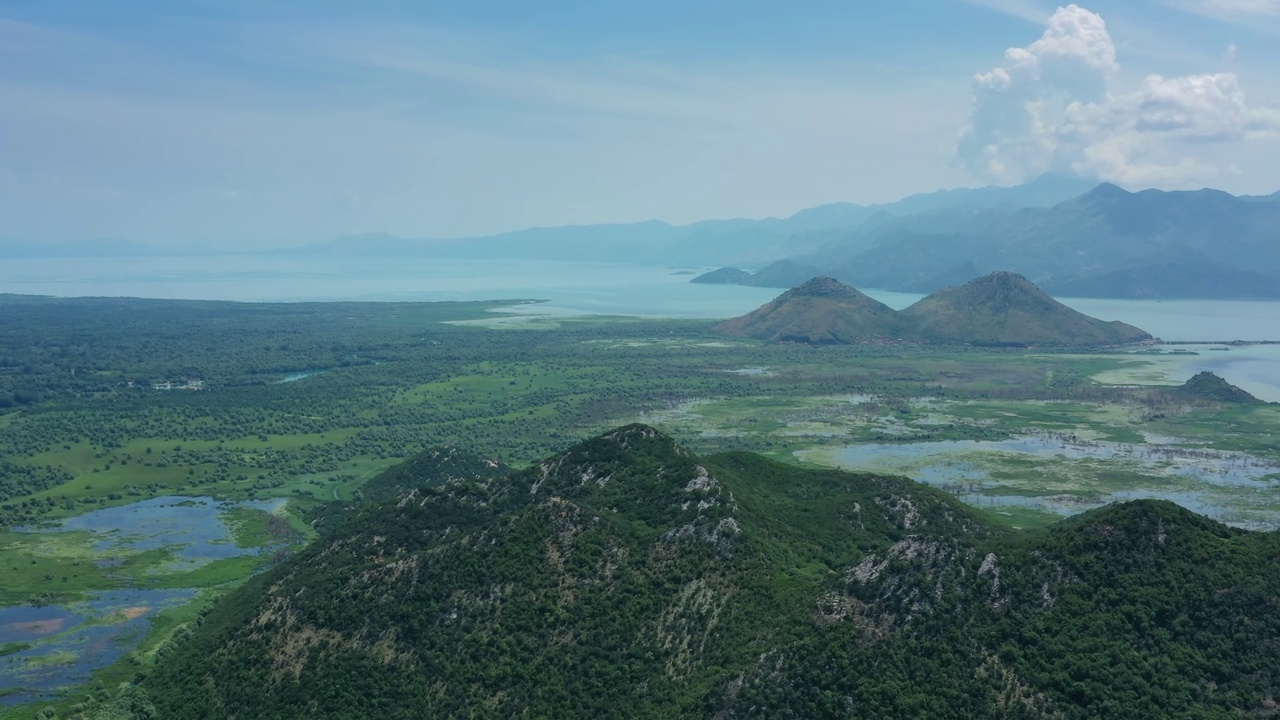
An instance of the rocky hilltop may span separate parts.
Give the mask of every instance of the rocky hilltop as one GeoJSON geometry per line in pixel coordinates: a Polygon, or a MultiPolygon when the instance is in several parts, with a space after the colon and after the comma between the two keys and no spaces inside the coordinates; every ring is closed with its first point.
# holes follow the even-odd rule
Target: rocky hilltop
{"type": "Polygon", "coordinates": [[[1079,347],[1115,345],[1150,340],[1151,336],[1138,328],[1119,322],[1106,322],[1084,315],[1056,301],[1020,275],[1008,272],[998,272],[934,293],[899,313],[853,288],[831,278],[816,278],[786,293],[753,312],[717,325],[716,331],[730,336],[816,344],[874,342],[888,339],[927,344],[1030,347],[1034,346],[1079,347]]]}
{"type": "Polygon", "coordinates": [[[200,622],[159,650],[162,660],[137,690],[164,718],[671,717],[1094,717],[1139,716],[1218,717],[1265,714],[1280,685],[1273,640],[1280,635],[1277,535],[1232,530],[1166,502],[1141,501],[1103,508],[1030,535],[1004,530],[942,492],[903,479],[786,466],[746,452],[699,457],[652,427],[632,424],[597,437],[504,478],[461,478],[393,494],[396,500],[368,506],[293,558],[225,596],[200,622]]]}

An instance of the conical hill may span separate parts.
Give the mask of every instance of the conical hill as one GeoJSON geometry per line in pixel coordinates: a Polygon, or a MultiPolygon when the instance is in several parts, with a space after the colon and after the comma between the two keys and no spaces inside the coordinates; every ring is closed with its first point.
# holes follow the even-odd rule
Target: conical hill
{"type": "Polygon", "coordinates": [[[817,277],[784,293],[774,300],[746,315],[723,322],[715,327],[716,331],[727,336],[817,344],[847,344],[897,338],[901,324],[895,311],[850,286],[828,277],[817,277]]]}

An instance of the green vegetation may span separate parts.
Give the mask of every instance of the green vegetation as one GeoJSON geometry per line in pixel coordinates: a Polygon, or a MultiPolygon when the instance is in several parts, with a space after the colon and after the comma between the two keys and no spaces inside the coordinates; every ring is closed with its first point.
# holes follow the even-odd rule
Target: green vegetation
{"type": "MultiPolygon", "coordinates": [[[[1280,432],[1280,408],[1183,397],[1158,388],[1101,386],[1089,378],[1147,361],[1128,355],[1078,355],[1000,349],[776,343],[727,340],[703,321],[566,319],[513,332],[472,325],[492,319],[499,304],[257,304],[0,297],[0,388],[15,399],[0,415],[0,528],[0,604],[71,603],[91,592],[125,587],[229,591],[294,554],[313,552],[352,518],[365,518],[383,503],[439,486],[493,483],[510,468],[533,468],[576,438],[639,419],[681,438],[719,479],[726,452],[758,451],[789,466],[770,466],[769,477],[804,489],[820,463],[841,465],[840,449],[869,443],[903,447],[919,442],[1075,436],[1080,442],[1134,444],[1136,452],[1245,453],[1248,466],[1280,461],[1271,433],[1280,432]],[[43,523],[164,496],[258,502],[221,508],[233,545],[262,552],[195,565],[177,560],[180,548],[99,547],[96,537],[83,531],[33,532],[43,523]],[[199,390],[156,390],[161,381],[204,381],[199,390]]],[[[950,493],[977,506],[966,514],[995,534],[1006,528],[1040,528],[1120,492],[1158,490],[1196,493],[1233,523],[1272,527],[1280,514],[1273,478],[1205,492],[1192,478],[1169,481],[1163,469],[1090,459],[985,456],[973,461],[989,478],[978,488],[947,486],[930,497],[950,493]],[[1026,505],[1005,504],[1004,499],[1029,497],[1026,505]]],[[[118,684],[146,673],[197,624],[212,594],[205,591],[184,607],[163,610],[133,653],[97,673],[94,683],[53,704],[60,716],[106,706],[118,684]]],[[[812,548],[786,551],[790,589],[768,586],[754,618],[789,612],[778,596],[808,598],[807,580],[827,577],[846,546],[816,537],[812,548]]],[[[659,516],[602,528],[599,545],[645,554],[655,546],[641,543],[659,516]]],[[[668,684],[669,708],[691,708],[700,690],[668,684]]],[[[786,510],[788,522],[803,528],[805,514],[828,512],[819,502],[786,510]]],[[[739,475],[734,491],[744,513],[756,512],[743,498],[762,491],[739,475]]],[[[636,566],[628,588],[643,597],[652,572],[636,566]]],[[[789,501],[765,493],[761,502],[781,513],[789,501]]],[[[37,710],[5,707],[0,717],[27,717],[37,710]]],[[[652,667],[642,654],[628,678],[652,667]]],[[[742,647],[763,648],[749,637],[732,637],[742,647]]],[[[591,613],[618,599],[601,594],[591,613]]],[[[598,625],[600,637],[623,626],[598,625]]],[[[736,651],[721,649],[723,669],[736,651]]],[[[919,466],[892,471],[917,475],[919,466]]]]}
{"type": "Polygon", "coordinates": [[[222,599],[200,627],[140,684],[164,717],[418,717],[422,716],[641,717],[1112,717],[1156,713],[1164,717],[1225,717],[1265,710],[1280,682],[1271,644],[1280,627],[1271,601],[1280,589],[1280,572],[1271,561],[1278,535],[1235,531],[1164,502],[1145,501],[1113,506],[1036,533],[1013,534],[942,493],[899,479],[784,466],[745,452],[700,459],[648,426],[630,426],[602,435],[508,478],[457,481],[419,490],[421,502],[372,505],[290,561],[222,599]]]}
{"type": "Polygon", "coordinates": [[[1256,404],[1260,401],[1247,392],[1227,382],[1215,374],[1207,371],[1196,374],[1175,391],[1181,395],[1190,399],[1239,404],[1256,404]]]}

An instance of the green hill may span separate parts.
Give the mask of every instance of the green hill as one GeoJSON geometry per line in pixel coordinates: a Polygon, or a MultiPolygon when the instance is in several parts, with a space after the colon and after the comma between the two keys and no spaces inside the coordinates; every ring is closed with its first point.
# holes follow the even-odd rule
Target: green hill
{"type": "Polygon", "coordinates": [[[1261,401],[1246,391],[1228,382],[1212,372],[1206,371],[1197,374],[1173,391],[1180,396],[1191,399],[1238,404],[1260,404],[1261,401]]]}
{"type": "Polygon", "coordinates": [[[950,496],[904,479],[797,468],[742,452],[699,458],[653,428],[635,425],[609,432],[506,478],[462,479],[420,490],[419,501],[365,507],[341,529],[222,599],[187,641],[164,649],[162,661],[142,685],[163,718],[704,717],[1232,717],[1270,712],[1280,685],[1274,642],[1280,634],[1278,536],[1233,530],[1164,502],[1133,502],[1079,516],[1045,532],[1016,534],[998,528],[950,496]]]}
{"type": "Polygon", "coordinates": [[[845,344],[896,338],[900,333],[900,323],[897,313],[887,306],[834,279],[819,277],[790,290],[769,303],[746,315],[715,325],[715,331],[729,336],[817,344],[845,344]]]}
{"type": "Polygon", "coordinates": [[[996,272],[961,285],[936,292],[901,312],[910,321],[914,337],[930,343],[964,343],[986,346],[1103,346],[1150,340],[1151,336],[1135,327],[1118,322],[1105,322],[1082,314],[1056,301],[1022,276],[1009,272],[996,272]]]}
{"type": "Polygon", "coordinates": [[[310,513],[309,519],[313,527],[322,531],[330,529],[358,511],[364,505],[398,501],[416,497],[419,492],[427,488],[467,479],[481,480],[500,476],[510,472],[510,468],[499,461],[485,458],[453,448],[433,448],[424,451],[380,473],[363,484],[360,488],[357,503],[333,502],[318,507],[310,513]]]}
{"type": "Polygon", "coordinates": [[[997,272],[936,293],[899,312],[832,278],[816,278],[787,292],[753,312],[715,325],[715,331],[729,336],[813,344],[846,344],[885,340],[944,345],[1089,347],[1122,344],[1152,339],[1147,333],[1124,323],[1099,321],[1061,304],[1021,276],[1007,272],[997,272]]]}

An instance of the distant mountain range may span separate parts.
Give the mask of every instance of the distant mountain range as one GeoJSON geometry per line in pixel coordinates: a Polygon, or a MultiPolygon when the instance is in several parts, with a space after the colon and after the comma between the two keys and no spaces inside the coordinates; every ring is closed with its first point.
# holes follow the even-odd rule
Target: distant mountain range
{"type": "Polygon", "coordinates": [[[889,341],[931,344],[1006,347],[1052,346],[1057,347],[1081,347],[1113,345],[1151,340],[1151,336],[1138,328],[1119,322],[1107,322],[1084,315],[1054,300],[1025,278],[1012,272],[996,272],[956,287],[944,289],[899,312],[830,277],[816,277],[750,313],[716,325],[715,331],[735,337],[812,344],[848,344],[889,341]]]}
{"type": "MultiPolygon", "coordinates": [[[[1000,269],[1016,271],[1058,296],[1136,298],[1280,298],[1280,194],[1236,197],[1218,190],[1129,192],[1111,184],[1096,185],[1081,179],[1047,175],[1020,186],[938,191],[880,205],[828,204],[784,218],[712,220],[681,226],[655,221],[627,224],[535,228],[483,237],[451,239],[413,239],[384,234],[366,234],[266,252],[284,256],[551,260],[638,263],[672,266],[730,266],[693,281],[789,288],[811,276],[812,267],[859,287],[927,293],[1000,269]]],[[[199,249],[173,251],[121,239],[44,245],[0,243],[0,257],[59,257],[191,255],[199,249]]]]}
{"type": "MultiPolygon", "coordinates": [[[[873,220],[963,208],[1011,210],[1026,207],[1047,207],[1087,191],[1092,183],[1075,178],[1047,175],[1020,186],[944,190],[910,196],[894,203],[867,205],[834,203],[803,210],[787,218],[709,220],[681,226],[658,221],[628,223],[534,228],[487,236],[444,239],[408,238],[385,233],[351,235],[317,243],[265,251],[273,255],[401,257],[476,259],[529,259],[614,262],[673,265],[763,264],[789,254],[814,251],[845,236],[851,229],[873,220]]],[[[164,248],[126,240],[90,240],[45,244],[0,240],[0,257],[137,257],[202,254],[198,248],[164,248]]],[[[221,254],[225,251],[213,247],[203,254],[221,254]]]]}
{"type": "Polygon", "coordinates": [[[853,235],[827,245],[803,260],[833,269],[832,275],[863,287],[912,292],[931,292],[997,268],[1019,272],[1055,295],[1066,296],[1136,298],[1280,298],[1280,195],[1242,199],[1219,191],[1167,192],[1152,190],[1132,193],[1106,183],[1083,195],[1049,208],[1026,208],[1014,211],[943,211],[865,224],[853,235]]]}
{"type": "Polygon", "coordinates": [[[280,254],[335,256],[434,257],[481,259],[502,258],[646,263],[672,265],[763,264],[797,252],[813,252],[827,244],[839,242],[851,229],[875,219],[967,208],[1012,210],[1027,207],[1047,207],[1085,192],[1093,183],[1056,175],[1046,175],[1022,186],[948,190],[914,195],[894,203],[866,206],[848,203],[836,203],[803,210],[787,218],[710,220],[682,226],[656,221],[627,224],[573,226],[529,229],[483,237],[452,239],[412,239],[383,234],[348,236],[325,242],[275,251],[280,254]]]}
{"type": "MultiPolygon", "coordinates": [[[[1051,207],[997,208],[946,208],[899,217],[881,213],[812,252],[791,255],[794,266],[827,268],[832,276],[862,287],[908,292],[928,293],[961,283],[999,268],[1021,273],[1055,295],[1073,297],[1152,298],[1280,298],[1280,195],[1236,197],[1220,191],[1168,192],[1153,190],[1131,193],[1109,183],[1051,207]]],[[[702,277],[731,278],[736,268],[726,268],[702,277]]],[[[737,284],[760,285],[755,276],[747,273],[737,284]]]]}

